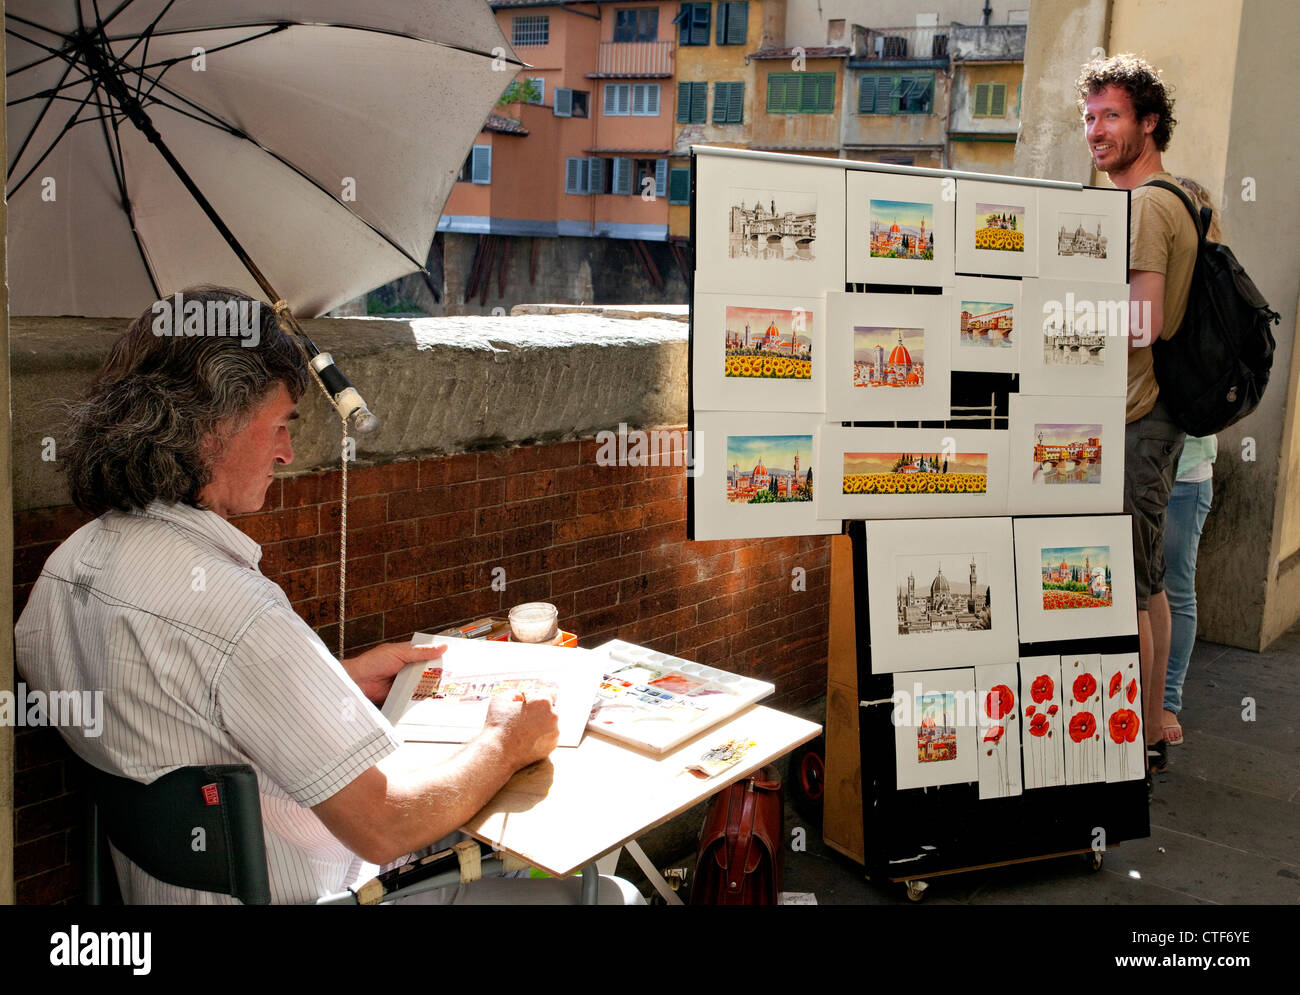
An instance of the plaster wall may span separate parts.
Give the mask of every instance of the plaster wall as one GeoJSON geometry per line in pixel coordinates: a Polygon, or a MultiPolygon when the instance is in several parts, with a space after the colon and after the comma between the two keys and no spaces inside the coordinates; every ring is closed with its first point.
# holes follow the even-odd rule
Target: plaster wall
{"type": "MultiPolygon", "coordinates": [[[[1234,90],[1241,85],[1254,89],[1257,102],[1259,74],[1245,80],[1238,73],[1238,30],[1243,18],[1243,0],[1119,0],[1113,4],[1107,54],[1134,52],[1162,71],[1162,79],[1173,85],[1175,129],[1170,147],[1163,156],[1164,166],[1176,175],[1189,175],[1201,182],[1222,204],[1230,118],[1234,110],[1234,90]]],[[[1258,67],[1251,66],[1249,72],[1258,74],[1258,67]]]]}
{"type": "Polygon", "coordinates": [[[1105,49],[1111,7],[1109,0],[1034,0],[1027,31],[1021,97],[1021,125],[1011,171],[1019,176],[1091,182],[1093,172],[1084,142],[1074,95],[1074,83],[1081,65],[1088,61],[1094,49],[1105,49]]]}

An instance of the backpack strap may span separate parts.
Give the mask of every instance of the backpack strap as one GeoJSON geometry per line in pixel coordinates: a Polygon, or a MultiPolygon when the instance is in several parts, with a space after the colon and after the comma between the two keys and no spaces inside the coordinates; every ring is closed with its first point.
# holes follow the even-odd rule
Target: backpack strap
{"type": "Polygon", "coordinates": [[[1183,203],[1192,218],[1198,236],[1198,252],[1206,240],[1212,213],[1209,208],[1202,208],[1198,210],[1184,190],[1178,185],[1162,180],[1150,180],[1140,186],[1158,187],[1176,194],[1183,203]]]}

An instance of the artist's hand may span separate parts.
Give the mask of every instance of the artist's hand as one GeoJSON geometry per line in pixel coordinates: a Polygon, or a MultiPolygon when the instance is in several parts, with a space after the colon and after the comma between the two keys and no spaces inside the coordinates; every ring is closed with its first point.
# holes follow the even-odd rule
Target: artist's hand
{"type": "Polygon", "coordinates": [[[548,695],[533,697],[519,693],[510,698],[503,694],[494,696],[490,703],[484,730],[485,735],[497,738],[508,762],[514,771],[550,755],[557,745],[559,736],[558,719],[552,698],[548,695]]]}
{"type": "Polygon", "coordinates": [[[445,643],[427,647],[413,647],[406,641],[397,641],[375,647],[356,657],[341,661],[343,668],[372,702],[382,705],[391,688],[394,678],[406,664],[414,662],[425,662],[436,659],[444,653],[447,647],[445,643]]]}

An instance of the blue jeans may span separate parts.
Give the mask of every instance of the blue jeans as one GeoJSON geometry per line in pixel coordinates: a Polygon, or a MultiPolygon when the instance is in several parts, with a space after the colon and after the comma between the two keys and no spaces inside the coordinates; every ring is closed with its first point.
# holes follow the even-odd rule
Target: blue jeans
{"type": "Polygon", "coordinates": [[[1181,710],[1183,684],[1196,636],[1196,603],[1195,574],[1198,546],[1204,524],[1211,506],[1212,478],[1199,482],[1175,481],[1168,506],[1164,536],[1166,568],[1165,585],[1172,621],[1170,654],[1165,684],[1164,708],[1177,715],[1181,710]]]}

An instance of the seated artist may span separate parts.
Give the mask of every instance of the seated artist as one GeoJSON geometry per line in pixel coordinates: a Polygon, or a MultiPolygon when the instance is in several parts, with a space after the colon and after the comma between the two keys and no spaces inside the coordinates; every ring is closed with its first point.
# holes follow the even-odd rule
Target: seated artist
{"type": "MultiPolygon", "coordinates": [[[[106,717],[100,737],[62,730],[73,750],[99,769],[146,783],[182,765],[250,763],[258,776],[273,903],[310,902],[354,884],[365,860],[380,865],[444,838],[475,815],[518,769],[548,756],[559,739],[556,714],[550,700],[492,701],[484,731],[441,766],[421,766],[377,709],[404,663],[439,657],[444,647],[418,649],[392,642],[340,663],[292,608],[283,591],[259,572],[260,547],[228,521],[262,506],[276,466],[293,460],[288,427],[308,382],[302,351],[279,327],[270,306],[257,308],[261,336],[233,337],[205,324],[205,335],[157,334],[158,309],[182,303],[171,298],[146,311],[116,343],[96,380],[70,413],[70,436],[61,450],[74,503],[97,515],[50,555],[16,629],[18,665],[28,683],[43,690],[101,690],[106,717]]],[[[576,902],[579,880],[493,880],[450,889],[438,897],[459,902],[576,902]]],[[[129,903],[234,903],[233,898],[164,885],[115,852],[124,899],[129,903]]],[[[625,881],[601,878],[600,901],[612,905],[641,899],[625,881]]],[[[217,301],[249,301],[236,291],[202,288],[183,292],[182,301],[217,301]]],[[[170,329],[182,330],[182,314],[173,314],[170,329]]]]}

